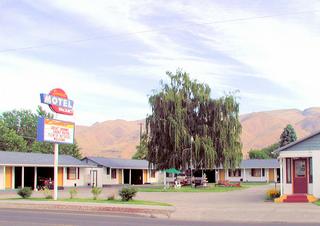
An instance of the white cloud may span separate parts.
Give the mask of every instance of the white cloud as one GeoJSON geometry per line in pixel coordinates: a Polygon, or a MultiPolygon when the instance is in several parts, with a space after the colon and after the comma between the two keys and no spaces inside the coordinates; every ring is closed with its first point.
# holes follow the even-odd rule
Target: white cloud
{"type": "MultiPolygon", "coordinates": [[[[119,102],[126,101],[135,104],[144,105],[147,101],[147,97],[134,90],[118,86],[110,82],[100,83],[96,80],[92,74],[83,72],[76,69],[48,63],[33,59],[20,58],[18,57],[6,54],[7,55],[0,55],[0,59],[2,83],[0,83],[0,88],[2,92],[0,99],[2,110],[10,110],[14,108],[29,108],[34,109],[40,102],[39,94],[48,92],[53,88],[62,88],[66,90],[70,98],[75,101],[75,105],[87,110],[85,111],[94,113],[97,109],[91,109],[85,106],[89,103],[80,102],[84,98],[88,96],[97,96],[100,100],[107,99],[112,99],[119,102]]],[[[80,119],[81,122],[89,123],[95,120],[91,117],[87,119],[80,119]]]]}
{"type": "MultiPolygon", "coordinates": [[[[12,47],[14,43],[26,44],[25,37],[36,45],[39,41],[60,41],[93,37],[105,36],[105,40],[121,40],[139,44],[139,49],[133,52],[125,51],[120,53],[124,60],[114,65],[100,65],[96,68],[79,69],[83,67],[65,66],[63,54],[60,60],[48,63],[47,51],[55,51],[54,47],[43,51],[40,47],[37,52],[39,61],[30,54],[0,54],[0,75],[6,79],[0,86],[6,95],[0,98],[3,103],[0,110],[38,105],[33,99],[38,98],[39,92],[46,92],[55,86],[65,88],[74,99],[82,99],[89,96],[91,100],[97,97],[97,101],[113,99],[119,100],[119,104],[98,109],[97,105],[85,112],[86,106],[76,106],[80,109],[77,117],[86,124],[111,117],[138,118],[143,117],[148,110],[146,96],[136,87],[128,87],[113,83],[105,79],[103,83],[96,80],[95,71],[99,71],[118,76],[122,74],[131,75],[133,79],[147,79],[156,81],[165,78],[165,70],[175,71],[179,67],[190,73],[192,77],[209,84],[217,96],[226,91],[237,89],[227,75],[257,77],[283,87],[296,94],[296,99],[285,97],[279,97],[271,91],[267,94],[261,94],[257,86],[257,92],[241,90],[240,95],[251,103],[241,103],[260,110],[278,107],[308,107],[318,104],[318,90],[320,66],[318,62],[320,55],[320,33],[318,29],[320,18],[319,14],[303,14],[225,23],[210,23],[210,22],[275,14],[286,12],[300,11],[306,9],[320,8],[319,4],[310,2],[303,7],[297,2],[279,4],[276,11],[264,2],[250,6],[245,3],[234,5],[212,1],[125,1],[73,0],[67,1],[57,0],[55,1],[28,1],[31,5],[45,14],[53,10],[71,18],[75,24],[74,29],[59,23],[44,24],[30,16],[22,23],[24,16],[17,18],[14,25],[18,24],[23,30],[15,30],[15,26],[5,29],[20,34],[12,38],[4,37],[0,38],[2,45],[12,47]],[[230,63],[213,55],[217,52],[231,59],[230,63]],[[91,27],[91,33],[80,32],[82,26],[91,27]],[[125,62],[129,56],[140,63],[125,62]],[[120,103],[130,103],[139,107],[125,106],[120,103]],[[193,34],[192,40],[187,38],[189,34],[193,34]],[[150,17],[154,21],[147,21],[150,17]],[[259,102],[264,103],[263,107],[259,102]]],[[[83,46],[89,46],[89,42],[78,43],[79,50],[83,46]]],[[[109,51],[103,48],[95,51],[109,51]]],[[[8,20],[13,16],[4,16],[8,20]]]]}

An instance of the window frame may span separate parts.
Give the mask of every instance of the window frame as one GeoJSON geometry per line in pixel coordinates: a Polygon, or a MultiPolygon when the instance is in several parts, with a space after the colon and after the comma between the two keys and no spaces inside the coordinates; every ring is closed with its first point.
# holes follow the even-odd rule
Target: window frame
{"type": "Polygon", "coordinates": [[[242,172],[241,169],[232,169],[234,170],[230,169],[228,171],[228,176],[231,177],[241,177],[242,176],[242,172]]]}
{"type": "Polygon", "coordinates": [[[76,180],[78,178],[77,174],[78,168],[76,167],[67,167],[67,180],[76,180]],[[73,171],[75,172],[70,172],[73,171]]]}
{"type": "Polygon", "coordinates": [[[251,177],[261,177],[262,176],[262,172],[261,168],[251,168],[251,177]]]}
{"type": "Polygon", "coordinates": [[[313,173],[312,169],[313,165],[312,157],[311,157],[309,158],[308,159],[308,164],[309,178],[309,182],[307,183],[313,183],[313,173]]]}
{"type": "Polygon", "coordinates": [[[111,179],[117,179],[117,169],[113,169],[112,167],[111,172],[111,179]]]}
{"type": "Polygon", "coordinates": [[[156,178],[156,170],[152,169],[150,169],[150,178],[156,178]]]}
{"type": "Polygon", "coordinates": [[[292,162],[291,158],[286,158],[286,182],[287,184],[291,184],[292,182],[292,162]]]}

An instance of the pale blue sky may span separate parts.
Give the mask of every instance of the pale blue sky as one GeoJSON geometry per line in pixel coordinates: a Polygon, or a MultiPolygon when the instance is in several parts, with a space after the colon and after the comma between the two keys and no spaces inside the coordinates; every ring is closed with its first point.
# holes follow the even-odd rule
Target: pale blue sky
{"type": "Polygon", "coordinates": [[[77,124],[89,125],[95,122],[113,119],[121,119],[134,120],[143,118],[150,112],[147,95],[154,89],[159,88],[159,79],[166,79],[165,72],[181,68],[190,73],[191,77],[211,86],[214,98],[220,96],[225,92],[240,90],[241,113],[287,108],[295,108],[302,109],[313,106],[319,106],[320,38],[320,1],[305,1],[240,1],[213,0],[203,1],[137,1],[57,0],[53,1],[35,0],[16,1],[0,0],[0,72],[1,80],[0,111],[24,108],[34,109],[39,103],[39,93],[58,87],[63,88],[75,102],[75,119],[77,124]]]}

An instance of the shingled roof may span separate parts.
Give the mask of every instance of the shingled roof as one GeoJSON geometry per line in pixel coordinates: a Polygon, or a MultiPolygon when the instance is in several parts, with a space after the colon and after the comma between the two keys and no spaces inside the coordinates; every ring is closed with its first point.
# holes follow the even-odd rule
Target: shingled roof
{"type": "MultiPolygon", "coordinates": [[[[24,166],[53,166],[54,162],[54,155],[52,154],[35,153],[17,152],[4,151],[0,151],[0,165],[24,166]]],[[[58,162],[59,166],[78,167],[91,167],[91,166],[71,156],[67,155],[59,155],[59,159],[58,162]]]]}
{"type": "Polygon", "coordinates": [[[279,161],[276,159],[251,159],[249,160],[242,160],[240,164],[240,168],[280,168],[279,161]]]}
{"type": "Polygon", "coordinates": [[[86,159],[90,160],[98,165],[100,165],[106,167],[122,169],[148,169],[148,161],[144,160],[140,160],[124,159],[109,158],[101,157],[87,157],[83,159],[85,160],[86,159]]]}

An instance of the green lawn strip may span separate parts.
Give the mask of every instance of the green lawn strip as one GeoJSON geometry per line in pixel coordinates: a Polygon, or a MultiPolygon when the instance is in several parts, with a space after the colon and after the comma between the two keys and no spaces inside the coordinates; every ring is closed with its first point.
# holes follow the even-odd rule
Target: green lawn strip
{"type": "Polygon", "coordinates": [[[189,186],[178,188],[174,188],[172,187],[165,189],[162,187],[157,186],[157,187],[138,188],[138,192],[226,192],[244,189],[256,186],[265,185],[269,184],[268,183],[262,182],[243,182],[242,184],[241,182],[241,187],[230,187],[216,186],[213,184],[209,184],[209,186],[205,187],[203,187],[193,188],[189,186]]]}
{"type": "Polygon", "coordinates": [[[313,203],[316,204],[314,205],[320,206],[320,200],[317,201],[313,203]]]}
{"type": "MultiPolygon", "coordinates": [[[[117,204],[126,204],[141,205],[160,206],[172,206],[171,204],[167,203],[153,201],[139,200],[131,200],[127,202],[119,199],[112,200],[100,199],[95,200],[91,199],[83,198],[75,198],[71,199],[67,198],[69,199],[58,199],[58,201],[67,202],[74,202],[93,203],[98,203],[117,204]]],[[[54,202],[55,201],[51,199],[41,198],[30,198],[26,199],[18,198],[11,198],[9,199],[0,199],[3,200],[22,200],[41,201],[50,201],[54,202]]]]}
{"type": "Polygon", "coordinates": [[[174,188],[170,188],[166,189],[162,188],[138,188],[138,192],[226,192],[231,191],[244,189],[246,187],[222,187],[216,186],[205,187],[193,188],[189,186],[188,187],[174,188]]]}
{"type": "Polygon", "coordinates": [[[271,184],[272,183],[262,182],[242,182],[241,185],[244,186],[253,187],[254,186],[258,186],[271,184]]]}

